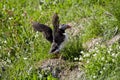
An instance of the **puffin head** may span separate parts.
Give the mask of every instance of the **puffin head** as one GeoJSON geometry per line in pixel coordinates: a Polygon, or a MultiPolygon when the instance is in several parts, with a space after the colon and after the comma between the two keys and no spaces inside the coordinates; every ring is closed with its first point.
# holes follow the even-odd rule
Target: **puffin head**
{"type": "Polygon", "coordinates": [[[71,26],[67,24],[64,24],[60,25],[59,29],[65,31],[67,29],[71,28],[71,26]]]}

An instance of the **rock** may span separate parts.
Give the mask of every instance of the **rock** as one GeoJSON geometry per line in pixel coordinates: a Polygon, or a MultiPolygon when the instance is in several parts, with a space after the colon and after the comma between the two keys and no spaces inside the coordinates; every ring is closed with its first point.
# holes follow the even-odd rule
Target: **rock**
{"type": "Polygon", "coordinates": [[[102,38],[98,37],[99,38],[94,38],[87,42],[83,44],[83,47],[87,49],[88,50],[93,49],[97,44],[101,44],[102,42],[102,38]]]}
{"type": "Polygon", "coordinates": [[[115,42],[119,42],[120,44],[120,34],[119,34],[115,36],[111,39],[107,41],[106,42],[107,46],[114,44],[115,42]]]}

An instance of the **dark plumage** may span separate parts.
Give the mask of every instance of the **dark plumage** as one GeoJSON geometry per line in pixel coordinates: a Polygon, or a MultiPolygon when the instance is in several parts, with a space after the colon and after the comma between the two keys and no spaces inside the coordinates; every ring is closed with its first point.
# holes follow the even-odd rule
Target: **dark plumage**
{"type": "Polygon", "coordinates": [[[33,28],[37,31],[42,32],[46,39],[51,43],[52,43],[50,51],[50,53],[59,53],[59,51],[60,51],[62,47],[62,43],[64,42],[66,38],[65,31],[66,29],[71,27],[71,26],[64,24],[60,25],[59,22],[59,18],[57,14],[54,14],[52,19],[52,23],[54,28],[53,27],[53,32],[51,28],[46,25],[38,23],[39,22],[34,22],[32,26],[33,26],[33,28]]]}
{"type": "Polygon", "coordinates": [[[52,43],[53,41],[52,29],[46,25],[38,23],[39,22],[33,22],[32,27],[33,25],[34,30],[37,31],[42,32],[44,36],[48,41],[52,43]]]}
{"type": "Polygon", "coordinates": [[[54,38],[53,42],[51,46],[50,53],[59,53],[59,52],[64,46],[63,45],[65,44],[63,44],[67,38],[67,34],[66,36],[65,31],[67,28],[70,28],[70,26],[65,24],[61,25],[60,25],[57,31],[54,32],[54,38]]]}

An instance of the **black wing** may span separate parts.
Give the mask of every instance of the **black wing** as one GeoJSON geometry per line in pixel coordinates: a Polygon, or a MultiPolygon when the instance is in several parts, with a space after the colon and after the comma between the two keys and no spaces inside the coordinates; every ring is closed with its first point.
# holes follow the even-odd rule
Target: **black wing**
{"type": "Polygon", "coordinates": [[[62,43],[65,37],[63,34],[63,33],[59,28],[60,24],[58,23],[60,23],[58,14],[56,13],[53,15],[52,22],[54,28],[53,31],[53,41],[59,45],[62,43]]]}
{"type": "Polygon", "coordinates": [[[53,40],[52,29],[46,25],[38,23],[39,22],[33,22],[32,26],[36,32],[37,31],[42,32],[45,38],[51,43],[53,42],[53,40]]]}
{"type": "Polygon", "coordinates": [[[53,28],[54,26],[53,33],[53,42],[51,46],[50,53],[59,53],[61,43],[63,42],[65,37],[59,28],[60,24],[59,26],[59,17],[56,12],[53,16],[52,20],[53,28]]]}
{"type": "Polygon", "coordinates": [[[59,17],[57,13],[56,13],[53,15],[52,22],[54,28],[53,32],[54,30],[54,34],[57,33],[57,32],[59,28],[59,17]]]}

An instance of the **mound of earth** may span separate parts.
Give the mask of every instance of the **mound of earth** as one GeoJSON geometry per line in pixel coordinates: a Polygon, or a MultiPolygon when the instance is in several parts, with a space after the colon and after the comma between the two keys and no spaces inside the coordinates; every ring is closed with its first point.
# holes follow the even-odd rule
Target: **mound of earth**
{"type": "Polygon", "coordinates": [[[85,76],[84,72],[80,69],[81,64],[77,62],[69,62],[64,60],[54,59],[47,59],[49,60],[45,60],[41,62],[38,62],[36,66],[41,72],[45,72],[45,74],[51,73],[53,77],[58,78],[60,80],[85,80],[85,76]]]}

